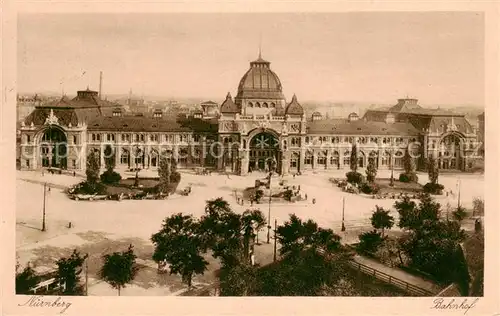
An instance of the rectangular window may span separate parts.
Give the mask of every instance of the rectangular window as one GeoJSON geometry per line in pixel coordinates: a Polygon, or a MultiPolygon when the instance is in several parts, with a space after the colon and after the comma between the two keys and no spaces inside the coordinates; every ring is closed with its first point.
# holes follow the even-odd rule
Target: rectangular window
{"type": "Polygon", "coordinates": [[[135,134],[135,141],[138,142],[139,140],[139,134],[135,134]]]}
{"type": "Polygon", "coordinates": [[[73,168],[76,168],[76,160],[74,159],[73,158],[72,163],[73,168]]]}
{"type": "Polygon", "coordinates": [[[100,134],[97,134],[96,137],[97,141],[100,141],[101,139],[100,134]]]}
{"type": "Polygon", "coordinates": [[[96,135],[94,134],[92,134],[92,141],[96,141],[96,135]]]}
{"type": "Polygon", "coordinates": [[[78,143],[77,138],[77,136],[73,136],[73,143],[76,144],[78,143]]]}
{"type": "Polygon", "coordinates": [[[143,134],[141,134],[141,141],[144,142],[144,138],[145,139],[143,134]]]}
{"type": "Polygon", "coordinates": [[[193,136],[194,142],[199,142],[200,140],[200,135],[195,135],[193,136]]]}
{"type": "Polygon", "coordinates": [[[29,159],[26,159],[26,167],[29,168],[30,167],[30,163],[29,159]]]}
{"type": "Polygon", "coordinates": [[[30,135],[28,135],[26,136],[27,142],[28,143],[30,143],[31,139],[30,140],[30,135]]]}

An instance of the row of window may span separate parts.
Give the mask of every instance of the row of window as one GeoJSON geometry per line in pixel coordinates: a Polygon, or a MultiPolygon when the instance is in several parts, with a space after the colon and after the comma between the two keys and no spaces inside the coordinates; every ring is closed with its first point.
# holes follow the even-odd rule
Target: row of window
{"type": "MultiPolygon", "coordinates": [[[[171,143],[179,142],[182,143],[186,143],[190,141],[200,142],[201,136],[197,134],[192,135],[190,134],[167,134],[163,135],[159,134],[152,134],[148,135],[144,134],[121,134],[120,138],[122,142],[131,142],[129,141],[138,142],[144,142],[147,140],[151,142],[156,142],[165,141],[171,143]]],[[[115,134],[107,134],[91,133],[89,138],[93,141],[115,141],[115,134]]]]}
{"type": "Polygon", "coordinates": [[[255,102],[255,104],[249,101],[247,106],[251,108],[253,107],[260,108],[275,108],[276,106],[277,105],[273,102],[269,104],[267,102],[263,102],[262,104],[259,102],[255,102]]]}
{"type": "MultiPolygon", "coordinates": [[[[395,138],[387,137],[380,138],[376,137],[363,137],[365,136],[357,137],[351,137],[347,136],[343,137],[335,136],[332,137],[328,136],[323,136],[315,137],[305,136],[305,143],[307,144],[316,142],[321,143],[331,142],[332,143],[354,143],[355,141],[360,144],[375,143],[391,144],[392,143],[398,145],[409,142],[409,139],[400,137],[395,138]]],[[[294,138],[292,138],[292,146],[295,145],[300,146],[300,140],[301,139],[297,138],[294,143],[294,138]]],[[[417,138],[412,138],[410,142],[415,142],[417,138]]]]}
{"type": "MultiPolygon", "coordinates": [[[[326,165],[327,161],[327,157],[321,156],[316,158],[316,165],[326,165]]],[[[389,157],[383,156],[380,160],[380,166],[389,166],[390,162],[389,157]]],[[[340,161],[338,156],[331,156],[330,159],[330,165],[338,166],[340,161]]],[[[293,157],[290,161],[290,167],[297,168],[299,160],[299,157],[293,157]]],[[[304,159],[304,165],[312,165],[314,160],[312,156],[305,156],[304,159]]],[[[394,159],[394,165],[397,167],[403,167],[403,159],[400,157],[394,159]]],[[[365,163],[363,157],[358,157],[358,166],[363,167],[365,163]]],[[[343,157],[343,165],[350,165],[350,157],[343,157]]]]}

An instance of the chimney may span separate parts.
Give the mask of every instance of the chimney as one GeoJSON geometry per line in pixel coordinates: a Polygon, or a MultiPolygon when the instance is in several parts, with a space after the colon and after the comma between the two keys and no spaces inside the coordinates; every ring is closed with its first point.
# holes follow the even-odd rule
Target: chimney
{"type": "Polygon", "coordinates": [[[99,88],[99,99],[101,99],[102,87],[102,71],[100,71],[100,75],[99,88]]]}

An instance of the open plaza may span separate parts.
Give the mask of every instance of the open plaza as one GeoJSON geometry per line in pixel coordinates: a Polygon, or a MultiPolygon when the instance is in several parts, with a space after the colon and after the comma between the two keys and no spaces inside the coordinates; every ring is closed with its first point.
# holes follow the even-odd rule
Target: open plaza
{"type": "MultiPolygon", "coordinates": [[[[219,197],[228,201],[235,212],[240,213],[250,208],[259,208],[266,216],[270,215],[270,223],[279,225],[286,221],[292,213],[305,220],[312,219],[321,227],[330,228],[341,236],[344,243],[356,243],[360,233],[371,229],[370,216],[376,205],[390,209],[393,216],[398,216],[393,207],[394,199],[374,199],[369,195],[347,193],[331,183],[330,178],[345,178],[345,170],[311,172],[296,176],[289,175],[272,179],[271,186],[278,186],[282,179],[289,185],[300,186],[301,194],[306,195],[308,199],[291,203],[284,200],[274,199],[270,205],[266,197],[258,204],[251,205],[247,199],[242,206],[236,202],[244,190],[255,185],[255,180],[265,178],[266,174],[254,172],[244,177],[235,175],[216,173],[209,175],[198,175],[188,170],[180,172],[182,176],[179,188],[191,186],[193,192],[187,196],[174,194],[163,200],[75,201],[68,198],[65,189],[84,180],[83,174],[51,174],[38,171],[17,171],[16,224],[16,251],[19,263],[22,267],[29,263],[39,272],[54,270],[56,260],[69,254],[75,249],[89,254],[88,267],[88,295],[117,295],[116,291],[97,277],[97,272],[102,263],[102,256],[108,253],[125,250],[129,243],[133,245],[141,268],[138,277],[122,291],[122,295],[179,295],[188,289],[182,284],[179,275],[157,274],[157,265],[151,258],[153,251],[151,236],[159,230],[164,219],[175,213],[192,214],[197,218],[203,215],[206,201],[219,197]],[[43,183],[51,188],[46,193],[45,201],[46,213],[46,231],[41,231],[44,197],[43,183]],[[343,201],[345,201],[344,216],[346,231],[341,233],[343,201]]],[[[470,210],[474,197],[484,198],[484,174],[442,173],[439,180],[449,194],[435,197],[445,210],[447,204],[456,209],[459,196],[461,205],[470,210]]],[[[273,249],[273,240],[267,245],[267,227],[260,231],[258,239],[262,244],[255,249],[255,262],[264,264],[272,261],[273,249]]],[[[202,276],[195,276],[194,285],[210,284],[214,279],[214,273],[219,264],[209,255],[210,269],[202,276]]],[[[429,181],[426,173],[418,173],[419,183],[424,184],[429,181]]],[[[380,170],[377,178],[390,178],[390,171],[380,170]]],[[[155,172],[142,171],[140,176],[156,176],[155,172]]],[[[134,175],[122,174],[128,178],[134,175]]]]}

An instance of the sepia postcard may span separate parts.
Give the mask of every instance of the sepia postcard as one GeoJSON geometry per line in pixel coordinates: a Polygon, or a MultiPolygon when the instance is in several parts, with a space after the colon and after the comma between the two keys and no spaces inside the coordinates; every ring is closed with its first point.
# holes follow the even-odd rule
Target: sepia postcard
{"type": "Polygon", "coordinates": [[[499,2],[425,2],[244,2],[35,2],[2,3],[2,213],[2,314],[9,315],[222,315],[359,315],[500,315],[499,293],[498,134],[499,80],[499,2]]]}

